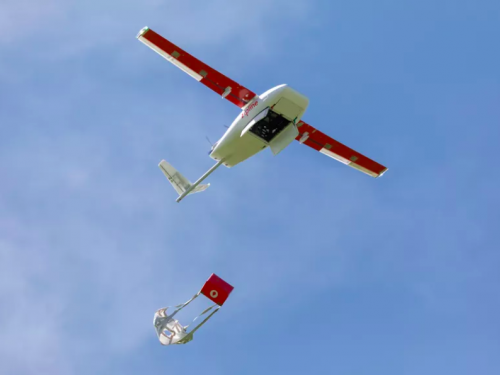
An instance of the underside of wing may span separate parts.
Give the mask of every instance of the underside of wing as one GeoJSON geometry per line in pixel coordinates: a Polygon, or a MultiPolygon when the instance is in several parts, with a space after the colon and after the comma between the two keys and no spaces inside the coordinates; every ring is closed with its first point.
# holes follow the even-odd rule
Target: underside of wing
{"type": "Polygon", "coordinates": [[[326,155],[373,177],[380,177],[387,171],[386,167],[357,152],[328,136],[301,120],[297,125],[299,130],[299,135],[295,138],[300,142],[326,155]]]}
{"type": "Polygon", "coordinates": [[[147,27],[145,27],[139,33],[137,37],[140,41],[161,55],[170,62],[203,84],[234,104],[242,108],[257,95],[196,58],[147,27]]]}

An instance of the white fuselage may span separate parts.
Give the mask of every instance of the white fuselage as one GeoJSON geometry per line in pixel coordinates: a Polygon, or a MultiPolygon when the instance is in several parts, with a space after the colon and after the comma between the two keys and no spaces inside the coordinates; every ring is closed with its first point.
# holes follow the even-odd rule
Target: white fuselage
{"type": "Polygon", "coordinates": [[[226,167],[231,167],[256,154],[267,147],[271,147],[275,155],[287,146],[299,134],[296,125],[303,115],[308,105],[309,100],[304,96],[286,85],[280,85],[269,90],[259,96],[257,96],[245,106],[226,132],[222,137],[214,146],[209,156],[217,161],[224,160],[223,163],[226,167]],[[251,123],[253,119],[268,108],[287,120],[288,125],[275,136],[271,141],[267,142],[248,129],[254,127],[251,123]]]}

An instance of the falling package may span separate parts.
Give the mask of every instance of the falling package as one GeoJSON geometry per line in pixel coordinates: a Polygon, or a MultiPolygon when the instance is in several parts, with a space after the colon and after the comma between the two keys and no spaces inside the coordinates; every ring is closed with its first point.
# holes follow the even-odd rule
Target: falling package
{"type": "Polygon", "coordinates": [[[220,309],[234,288],[216,275],[213,273],[205,283],[201,290],[185,303],[172,307],[167,307],[160,309],[155,313],[153,323],[156,330],[159,341],[163,345],[185,344],[193,339],[193,334],[220,309]],[[180,322],[174,318],[175,315],[199,296],[201,294],[210,299],[215,304],[205,310],[193,320],[193,323],[199,318],[204,315],[210,313],[203,321],[196,326],[189,332],[186,332],[189,326],[182,326],[180,322]],[[170,308],[174,309],[169,316],[167,311],[170,308]]]}

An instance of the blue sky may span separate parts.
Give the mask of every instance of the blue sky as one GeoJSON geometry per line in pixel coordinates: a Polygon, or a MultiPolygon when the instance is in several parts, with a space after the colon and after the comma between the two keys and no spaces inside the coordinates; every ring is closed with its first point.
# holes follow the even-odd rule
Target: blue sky
{"type": "Polygon", "coordinates": [[[148,374],[160,373],[213,374],[498,374],[500,370],[499,281],[500,178],[496,170],[500,156],[500,53],[497,46],[500,33],[500,3],[492,1],[295,1],[109,1],[15,0],[0,3],[0,337],[0,373],[17,375],[148,374]],[[237,108],[179,71],[135,39],[138,30],[147,25],[256,93],[285,82],[311,98],[305,120],[333,137],[389,167],[389,173],[375,180],[296,143],[275,158],[267,151],[232,169],[221,169],[210,177],[211,189],[176,204],[175,193],[156,165],[164,157],[193,181],[212,165],[205,136],[217,140],[239,112],[237,108]],[[153,312],[160,307],[183,302],[194,294],[213,271],[236,287],[229,300],[189,345],[165,348],[158,343],[152,325],[153,312]]]}

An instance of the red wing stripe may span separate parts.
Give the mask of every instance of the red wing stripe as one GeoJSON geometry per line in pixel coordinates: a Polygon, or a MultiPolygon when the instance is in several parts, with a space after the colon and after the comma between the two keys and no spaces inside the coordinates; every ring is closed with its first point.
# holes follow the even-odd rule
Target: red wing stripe
{"type": "Polygon", "coordinates": [[[138,36],[139,40],[160,54],[172,63],[223,97],[241,108],[254,98],[256,94],[204,63],[174,44],[152,30],[148,28],[143,28],[138,36]]]}
{"type": "Polygon", "coordinates": [[[303,143],[310,147],[318,151],[320,151],[323,147],[322,145],[313,140],[314,139],[309,138],[303,143]]]}
{"type": "Polygon", "coordinates": [[[350,166],[374,177],[380,177],[387,169],[386,167],[359,153],[348,147],[328,136],[301,120],[298,125],[299,133],[296,139],[310,147],[345,164],[350,166]]]}
{"type": "MultiPolygon", "coordinates": [[[[207,77],[199,81],[220,95],[224,93],[225,89],[220,86],[215,82],[214,82],[207,77]]],[[[225,98],[234,104],[240,107],[240,108],[247,104],[246,103],[246,102],[239,97],[232,93],[232,89],[231,91],[225,98]]],[[[254,95],[250,98],[252,98],[256,95],[252,93],[254,95]]]]}

